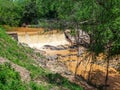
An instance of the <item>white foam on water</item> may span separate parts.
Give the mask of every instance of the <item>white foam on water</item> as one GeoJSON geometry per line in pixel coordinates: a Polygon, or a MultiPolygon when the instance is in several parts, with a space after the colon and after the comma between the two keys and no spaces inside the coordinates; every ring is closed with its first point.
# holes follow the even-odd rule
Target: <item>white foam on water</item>
{"type": "Polygon", "coordinates": [[[18,35],[18,39],[20,43],[24,43],[27,44],[32,48],[42,49],[43,46],[46,45],[56,46],[61,45],[69,44],[68,41],[67,42],[63,33],[58,34],[60,33],[54,34],[49,34],[45,35],[47,34],[43,35],[45,34],[41,35],[36,34],[30,35],[27,33],[27,36],[26,34],[24,35],[18,35]]]}

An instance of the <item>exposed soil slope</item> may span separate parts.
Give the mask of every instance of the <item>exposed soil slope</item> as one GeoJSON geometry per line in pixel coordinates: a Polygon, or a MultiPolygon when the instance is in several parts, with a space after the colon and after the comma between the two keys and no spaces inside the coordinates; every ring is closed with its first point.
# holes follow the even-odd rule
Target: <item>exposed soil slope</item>
{"type": "Polygon", "coordinates": [[[0,57],[0,64],[7,62],[11,64],[12,68],[13,68],[18,72],[20,73],[21,79],[21,80],[27,82],[25,81],[29,82],[31,78],[30,77],[30,72],[23,67],[19,66],[20,65],[15,64],[12,62],[4,58],[0,57]]]}

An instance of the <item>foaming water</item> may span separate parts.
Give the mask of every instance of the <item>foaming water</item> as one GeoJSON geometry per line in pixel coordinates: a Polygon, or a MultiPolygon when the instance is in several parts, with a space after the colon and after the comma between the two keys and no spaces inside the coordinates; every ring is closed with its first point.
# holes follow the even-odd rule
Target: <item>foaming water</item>
{"type": "Polygon", "coordinates": [[[55,33],[51,34],[40,34],[38,33],[30,35],[29,33],[25,33],[25,34],[20,35],[22,34],[18,34],[18,38],[19,42],[28,44],[29,46],[33,48],[42,49],[43,46],[46,45],[50,45],[55,46],[69,44],[66,40],[64,34],[62,33],[57,33],[53,34],[55,33]]]}

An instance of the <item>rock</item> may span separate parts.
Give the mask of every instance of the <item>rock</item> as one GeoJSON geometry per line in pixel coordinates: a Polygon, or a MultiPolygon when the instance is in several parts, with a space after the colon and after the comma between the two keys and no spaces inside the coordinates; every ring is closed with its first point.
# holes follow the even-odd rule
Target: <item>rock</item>
{"type": "Polygon", "coordinates": [[[57,50],[57,48],[52,46],[52,47],[49,48],[52,50],[57,50]]]}
{"type": "Polygon", "coordinates": [[[65,50],[67,48],[62,45],[54,46],[48,45],[44,45],[43,48],[44,49],[57,50],[65,50]]]}
{"type": "Polygon", "coordinates": [[[34,48],[34,52],[39,53],[43,55],[47,54],[46,53],[46,52],[41,50],[35,49],[34,48]]]}
{"type": "Polygon", "coordinates": [[[39,66],[43,67],[47,66],[46,65],[47,60],[45,59],[38,59],[37,61],[39,62],[39,66]]]}
{"type": "Polygon", "coordinates": [[[48,69],[49,69],[53,72],[56,73],[60,73],[60,74],[65,72],[66,70],[67,72],[67,69],[65,65],[62,65],[64,64],[57,61],[48,61],[46,65],[48,69]]]}
{"type": "Polygon", "coordinates": [[[48,55],[45,57],[49,60],[57,60],[58,58],[58,56],[56,55],[48,55]]]}
{"type": "Polygon", "coordinates": [[[58,45],[57,48],[59,50],[63,50],[68,49],[62,45],[58,45]]]}
{"type": "Polygon", "coordinates": [[[29,45],[25,43],[20,43],[18,44],[25,47],[29,47],[29,45]]]}
{"type": "Polygon", "coordinates": [[[43,49],[47,49],[56,50],[56,47],[54,46],[49,45],[45,45],[44,44],[43,49]]]}
{"type": "Polygon", "coordinates": [[[65,72],[63,73],[67,75],[72,75],[72,73],[73,72],[67,71],[65,72]]]}
{"type": "Polygon", "coordinates": [[[68,47],[71,49],[76,49],[78,47],[75,45],[71,46],[68,47]]]}

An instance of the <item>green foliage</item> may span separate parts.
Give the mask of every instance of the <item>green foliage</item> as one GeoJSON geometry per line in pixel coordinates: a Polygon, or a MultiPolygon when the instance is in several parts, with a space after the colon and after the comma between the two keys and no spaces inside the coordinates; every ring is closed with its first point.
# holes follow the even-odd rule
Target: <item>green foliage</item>
{"type": "Polygon", "coordinates": [[[21,8],[19,4],[21,3],[18,4],[18,1],[14,2],[10,0],[0,0],[0,24],[6,24],[14,26],[18,25],[20,20],[22,11],[22,6],[21,8]]]}
{"type": "Polygon", "coordinates": [[[37,6],[36,5],[36,1],[34,0],[28,0],[25,6],[24,7],[22,14],[21,20],[20,24],[24,23],[29,24],[35,23],[33,24],[37,23],[37,18],[38,20],[37,16],[38,18],[37,6]]]}
{"type": "MultiPolygon", "coordinates": [[[[58,15],[59,19],[63,20],[66,22],[62,24],[65,24],[69,22],[69,24],[70,28],[75,29],[81,29],[85,31],[90,35],[91,41],[89,50],[93,51],[98,54],[98,53],[105,52],[107,51],[108,46],[111,47],[110,53],[112,54],[110,55],[119,54],[120,54],[120,19],[120,5],[119,0],[106,0],[108,1],[100,0],[79,0],[75,1],[71,0],[67,1],[67,0],[65,1],[57,1],[61,3],[59,6],[58,11],[58,15]]],[[[65,26],[63,25],[62,25],[63,27],[65,26]]]]}
{"type": "Polygon", "coordinates": [[[46,76],[48,80],[47,79],[48,82],[56,85],[65,87],[70,89],[71,90],[84,90],[82,88],[75,84],[70,82],[65,78],[60,75],[61,74],[55,73],[57,74],[47,74],[46,76]]]}
{"type": "Polygon", "coordinates": [[[75,36],[76,34],[76,32],[73,28],[70,32],[71,36],[75,36]]]}
{"type": "Polygon", "coordinates": [[[23,82],[21,81],[19,73],[17,72],[12,68],[11,69],[11,65],[8,63],[6,63],[2,65],[0,63],[0,89],[3,90],[26,90],[27,88],[23,82]]]}
{"type": "Polygon", "coordinates": [[[50,90],[50,87],[52,90],[53,86],[51,85],[49,85],[37,84],[34,82],[30,82],[30,86],[32,90],[50,90]]]}
{"type": "MultiPolygon", "coordinates": [[[[95,21],[90,21],[94,24],[92,25],[83,25],[84,29],[86,29],[91,32],[92,32],[91,37],[91,39],[92,37],[94,41],[95,39],[95,41],[92,46],[92,49],[94,46],[94,51],[98,53],[102,51],[102,52],[106,50],[106,46],[107,47],[109,46],[111,50],[110,49],[110,53],[113,55],[116,54],[120,54],[120,42],[119,44],[120,40],[119,42],[120,38],[120,33],[119,35],[120,31],[119,21],[120,15],[119,17],[120,12],[117,10],[120,10],[120,5],[117,3],[120,1],[116,0],[112,1],[113,0],[110,0],[106,1],[99,1],[96,3],[97,7],[98,7],[100,8],[96,9],[95,13],[97,13],[96,15],[98,16],[94,17],[95,21]],[[87,29],[87,27],[90,27],[90,29],[87,29]],[[100,46],[99,47],[99,48],[96,47],[100,46]]],[[[94,1],[93,3],[95,3],[94,1]]]]}

